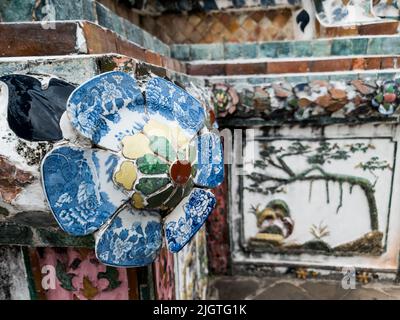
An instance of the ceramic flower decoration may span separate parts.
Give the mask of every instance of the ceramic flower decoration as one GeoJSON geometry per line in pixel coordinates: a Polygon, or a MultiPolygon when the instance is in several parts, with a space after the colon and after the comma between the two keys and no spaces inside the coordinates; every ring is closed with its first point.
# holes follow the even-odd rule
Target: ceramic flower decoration
{"type": "Polygon", "coordinates": [[[91,147],[84,147],[73,139],[57,146],[43,159],[41,168],[43,187],[53,214],[63,230],[74,236],[82,236],[94,233],[96,254],[100,261],[108,265],[129,267],[147,265],[155,259],[162,244],[164,235],[169,250],[176,252],[183,248],[203,224],[214,207],[216,200],[209,188],[214,188],[222,182],[224,174],[222,145],[219,136],[205,123],[210,123],[209,115],[201,103],[181,88],[169,81],[156,77],[148,80],[143,94],[134,78],[125,73],[116,71],[102,74],[91,79],[74,90],[69,97],[63,126],[75,134],[91,141],[91,147]]]}
{"type": "Polygon", "coordinates": [[[389,115],[393,114],[396,110],[398,106],[398,100],[400,96],[399,86],[397,82],[391,80],[389,81],[385,81],[382,85],[377,93],[371,101],[373,107],[377,108],[380,113],[384,115],[389,115]]]}
{"type": "Polygon", "coordinates": [[[236,110],[236,106],[239,102],[239,98],[234,88],[230,87],[225,84],[221,83],[222,84],[214,84],[212,91],[213,91],[212,100],[214,108],[218,115],[223,117],[228,114],[232,114],[236,110]]]}

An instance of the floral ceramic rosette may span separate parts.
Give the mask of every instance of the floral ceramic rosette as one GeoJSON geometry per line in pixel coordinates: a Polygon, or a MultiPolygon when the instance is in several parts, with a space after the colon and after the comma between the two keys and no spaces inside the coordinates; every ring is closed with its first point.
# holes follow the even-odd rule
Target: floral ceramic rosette
{"type": "Polygon", "coordinates": [[[398,107],[398,102],[400,98],[400,94],[399,85],[398,81],[389,80],[382,83],[378,91],[371,101],[372,106],[376,108],[381,114],[386,115],[390,115],[394,113],[398,107]]]}
{"type": "Polygon", "coordinates": [[[43,158],[41,170],[44,191],[51,209],[58,223],[64,231],[75,236],[82,236],[94,233],[96,254],[100,261],[107,265],[131,267],[149,264],[155,259],[162,244],[164,235],[169,251],[177,252],[183,248],[204,223],[216,204],[215,197],[209,189],[218,186],[224,178],[223,152],[219,135],[212,129],[215,127],[207,109],[196,99],[180,87],[165,79],[154,77],[142,85],[144,93],[134,78],[124,72],[113,71],[94,77],[74,90],[69,97],[66,111],[61,122],[66,142],[59,143],[43,158]]]}

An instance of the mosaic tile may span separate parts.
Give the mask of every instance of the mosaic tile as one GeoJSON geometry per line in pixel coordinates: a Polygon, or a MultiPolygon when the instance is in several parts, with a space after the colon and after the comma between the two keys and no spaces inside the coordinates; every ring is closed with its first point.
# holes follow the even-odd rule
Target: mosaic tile
{"type": "Polygon", "coordinates": [[[298,56],[305,57],[309,57],[314,55],[313,49],[309,42],[307,41],[297,41],[292,43],[292,47],[291,51],[293,52],[293,56],[298,57],[298,56]]]}
{"type": "Polygon", "coordinates": [[[223,60],[224,58],[224,47],[222,43],[215,43],[211,44],[195,44],[190,47],[190,53],[191,59],[196,60],[223,60]]]}
{"type": "Polygon", "coordinates": [[[192,171],[192,167],[189,161],[183,160],[177,160],[171,165],[170,172],[170,176],[173,181],[178,185],[185,185],[191,176],[192,171]]]}
{"type": "Polygon", "coordinates": [[[224,176],[223,149],[220,139],[218,135],[213,133],[207,133],[197,138],[195,142],[198,146],[197,156],[197,173],[194,179],[194,183],[199,186],[213,188],[220,184],[223,180],[224,176]]]}
{"type": "Polygon", "coordinates": [[[317,19],[322,25],[327,27],[352,25],[375,22],[379,20],[372,11],[370,1],[356,0],[347,1],[346,3],[341,0],[314,0],[315,7],[317,12],[317,19]]]}
{"type": "Polygon", "coordinates": [[[189,140],[188,138],[178,124],[176,123],[165,124],[159,121],[152,119],[151,118],[142,131],[149,137],[162,137],[168,140],[168,144],[175,149],[182,147],[188,144],[189,140]]]}
{"type": "Polygon", "coordinates": [[[57,221],[63,230],[75,236],[87,235],[95,231],[103,225],[114,213],[122,204],[126,200],[126,196],[121,192],[115,188],[113,181],[113,174],[118,162],[118,157],[106,151],[100,150],[83,149],[74,147],[64,146],[53,150],[44,158],[41,169],[43,180],[43,187],[51,209],[57,221]]]}
{"type": "Polygon", "coordinates": [[[137,172],[136,167],[133,162],[127,161],[123,161],[121,165],[115,173],[114,176],[114,180],[117,184],[121,186],[126,190],[132,190],[137,177],[137,172]]]}
{"type": "Polygon", "coordinates": [[[0,81],[6,83],[8,87],[8,105],[7,118],[9,126],[18,137],[31,141],[57,141],[63,138],[59,123],[61,117],[65,110],[66,102],[70,94],[76,87],[62,80],[55,78],[43,79],[45,87],[44,88],[39,78],[25,75],[15,75],[0,77],[0,81]]]}
{"type": "Polygon", "coordinates": [[[400,42],[400,38],[398,37],[387,37],[382,39],[382,45],[381,49],[380,54],[398,54],[399,50],[400,42]]]}
{"type": "Polygon", "coordinates": [[[151,154],[147,154],[137,159],[137,160],[136,164],[140,172],[144,173],[145,174],[157,174],[168,173],[169,167],[169,165],[156,156],[151,154]]]}
{"type": "Polygon", "coordinates": [[[204,123],[205,117],[205,112],[199,101],[198,101],[181,88],[166,80],[157,77],[150,80],[147,85],[146,95],[148,112],[151,117],[166,124],[177,122],[184,132],[190,138],[197,133],[204,123]]]}
{"type": "Polygon", "coordinates": [[[398,19],[400,16],[400,5],[398,1],[386,0],[376,0],[378,1],[373,1],[373,5],[372,9],[375,15],[381,17],[381,18],[392,19],[398,19]]]}
{"type": "Polygon", "coordinates": [[[162,206],[169,198],[172,194],[175,189],[173,186],[169,186],[164,190],[159,193],[149,197],[149,198],[146,199],[147,203],[147,206],[145,207],[152,208],[156,208],[162,206]]]}
{"type": "Polygon", "coordinates": [[[148,265],[154,261],[161,247],[162,241],[162,233],[161,218],[159,214],[155,212],[137,210],[130,208],[125,208],[119,212],[109,225],[102,229],[95,235],[96,243],[95,245],[96,255],[103,264],[122,267],[136,267],[148,265]]]}
{"type": "Polygon", "coordinates": [[[91,79],[77,88],[71,95],[68,101],[67,110],[73,126],[81,134],[101,146],[117,152],[120,148],[120,142],[126,135],[133,135],[142,130],[148,118],[145,112],[144,105],[144,99],[134,79],[127,74],[122,72],[114,71],[105,73],[91,79]]]}
{"type": "Polygon", "coordinates": [[[385,81],[374,97],[371,101],[372,106],[376,108],[381,114],[386,115],[390,115],[394,113],[398,107],[398,100],[400,96],[400,92],[398,82],[394,81],[385,81]]]}
{"type": "Polygon", "coordinates": [[[176,59],[185,61],[190,60],[190,46],[186,45],[171,45],[171,49],[172,51],[171,53],[172,57],[176,59]]]}
{"type": "Polygon", "coordinates": [[[177,157],[176,153],[174,149],[167,138],[158,136],[153,136],[151,137],[150,138],[150,143],[149,145],[151,150],[156,154],[160,156],[168,161],[172,161],[177,158],[177,157]]]}
{"type": "Polygon", "coordinates": [[[31,19],[35,6],[35,0],[15,0],[13,1],[2,1],[0,4],[0,10],[3,22],[29,21],[31,19]]]}
{"type": "Polygon", "coordinates": [[[170,182],[169,178],[156,177],[152,178],[144,177],[138,181],[138,184],[136,184],[135,189],[141,192],[146,196],[151,194],[157,191],[165,186],[170,182]]]}
{"type": "Polygon", "coordinates": [[[181,186],[177,186],[179,187],[175,188],[174,192],[170,198],[165,202],[165,206],[169,208],[175,208],[182,200],[184,196],[184,194],[185,188],[181,186]]]}
{"type": "Polygon", "coordinates": [[[215,206],[216,201],[212,192],[197,188],[192,191],[190,195],[183,200],[165,219],[165,234],[169,250],[173,252],[177,252],[183,248],[200,228],[203,224],[215,206]]]}
{"type": "Polygon", "coordinates": [[[121,140],[122,146],[122,150],[123,156],[129,159],[136,159],[142,157],[147,154],[152,152],[152,151],[149,146],[150,142],[148,138],[142,133],[138,133],[132,136],[126,136],[121,140]]]}
{"type": "Polygon", "coordinates": [[[131,201],[134,208],[139,209],[143,209],[145,205],[144,204],[144,199],[142,195],[138,192],[135,192],[132,197],[132,201],[131,201]]]}
{"type": "Polygon", "coordinates": [[[130,22],[130,21],[123,19],[123,24],[125,31],[127,39],[128,39],[133,42],[142,46],[143,46],[144,42],[144,32],[142,29],[135,25],[130,22]]]}
{"type": "Polygon", "coordinates": [[[96,3],[96,11],[98,22],[100,25],[104,27],[114,31],[118,34],[122,36],[126,36],[125,35],[123,24],[123,19],[103,5],[97,2],[96,3]]]}

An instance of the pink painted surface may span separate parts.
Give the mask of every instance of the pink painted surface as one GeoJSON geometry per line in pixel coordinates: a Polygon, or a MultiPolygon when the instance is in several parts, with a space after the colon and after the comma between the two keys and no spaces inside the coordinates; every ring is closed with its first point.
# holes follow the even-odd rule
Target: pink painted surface
{"type": "MultiPolygon", "coordinates": [[[[128,300],[129,296],[128,278],[126,269],[122,268],[115,268],[118,272],[116,279],[121,282],[117,288],[111,290],[107,289],[109,286],[109,281],[106,279],[98,279],[99,273],[106,271],[106,266],[100,263],[96,258],[93,250],[83,249],[76,249],[72,248],[64,249],[44,248],[39,257],[39,261],[41,269],[47,265],[53,266],[55,271],[58,263],[60,268],[61,264],[66,269],[61,272],[64,276],[68,273],[72,278],[72,284],[76,291],[67,290],[61,286],[60,275],[56,276],[56,289],[47,289],[44,293],[48,300],[128,300]],[[82,260],[79,264],[76,259],[82,260]]],[[[42,280],[45,275],[42,274],[42,280]]]]}
{"type": "Polygon", "coordinates": [[[225,274],[228,272],[229,262],[229,234],[227,218],[227,182],[225,177],[224,182],[219,186],[213,190],[217,203],[215,208],[208,218],[206,225],[207,229],[207,249],[209,265],[209,271],[213,274],[225,274]]]}
{"type": "Polygon", "coordinates": [[[175,291],[174,268],[174,258],[173,254],[163,247],[158,258],[154,261],[154,270],[156,290],[156,296],[158,300],[170,300],[175,299],[175,291]]]}

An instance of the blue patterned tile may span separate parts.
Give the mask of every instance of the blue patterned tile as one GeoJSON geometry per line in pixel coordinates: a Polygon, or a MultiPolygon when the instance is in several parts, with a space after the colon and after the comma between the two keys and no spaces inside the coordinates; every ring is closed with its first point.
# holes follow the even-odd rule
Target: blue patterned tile
{"type": "Polygon", "coordinates": [[[201,227],[204,223],[209,215],[215,207],[216,200],[212,192],[205,190],[196,188],[192,190],[190,195],[184,199],[182,201],[165,219],[165,235],[169,250],[173,252],[178,252],[185,246],[201,227]]]}
{"type": "Polygon", "coordinates": [[[77,236],[86,235],[94,232],[104,224],[126,200],[127,196],[125,195],[116,188],[112,179],[114,171],[118,163],[118,157],[104,150],[84,149],[66,146],[62,146],[53,150],[44,158],[41,169],[44,189],[47,198],[52,211],[57,221],[63,230],[73,235],[77,236]]]}
{"type": "Polygon", "coordinates": [[[68,101],[67,108],[72,126],[76,129],[84,136],[92,140],[94,143],[111,150],[118,151],[120,147],[120,142],[125,135],[132,135],[142,130],[148,118],[145,112],[144,103],[144,99],[136,82],[132,77],[125,73],[114,71],[105,73],[91,79],[76,89],[71,95],[68,101]]]}
{"type": "Polygon", "coordinates": [[[127,207],[118,213],[109,225],[103,228],[95,235],[96,241],[95,247],[97,256],[100,261],[107,265],[122,267],[136,267],[148,265],[153,262],[157,255],[162,244],[162,233],[161,218],[158,213],[149,211],[140,211],[127,207]]]}
{"type": "Polygon", "coordinates": [[[219,185],[223,181],[224,177],[224,169],[223,150],[220,138],[217,134],[213,133],[207,133],[198,137],[193,143],[197,143],[197,171],[196,175],[194,179],[194,183],[199,186],[213,188],[219,185]]]}
{"type": "Polygon", "coordinates": [[[379,22],[379,19],[372,11],[371,1],[350,1],[345,4],[342,0],[314,0],[317,20],[325,27],[354,25],[375,22],[379,22]]]}
{"type": "Polygon", "coordinates": [[[171,82],[158,77],[155,77],[148,82],[146,91],[147,109],[152,119],[158,120],[170,125],[176,122],[190,138],[194,135],[204,126],[205,116],[205,110],[200,103],[200,102],[190,95],[184,90],[171,82]]]}
{"type": "Polygon", "coordinates": [[[386,0],[384,1],[374,1],[373,4],[373,11],[375,15],[380,17],[380,18],[393,20],[391,19],[397,19],[397,21],[400,17],[400,3],[397,1],[390,1],[386,0]]]}

